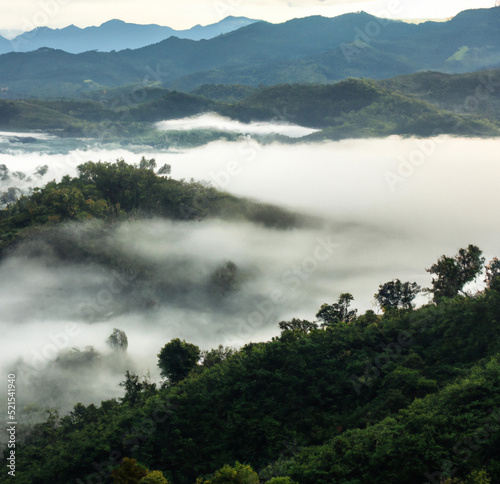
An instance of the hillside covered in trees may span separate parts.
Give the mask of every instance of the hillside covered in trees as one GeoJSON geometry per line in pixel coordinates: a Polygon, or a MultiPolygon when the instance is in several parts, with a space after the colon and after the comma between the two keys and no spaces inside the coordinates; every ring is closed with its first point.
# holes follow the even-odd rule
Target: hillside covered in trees
{"type": "MultiPolygon", "coordinates": [[[[470,245],[453,256],[443,256],[426,270],[434,277],[427,291],[432,301],[415,310],[414,298],[421,289],[417,284],[396,279],[380,286],[374,295],[382,314],[370,310],[358,315],[351,294],[341,294],[337,301],[320,306],[314,320],[292,319],[278,323],[281,333],[268,342],[246,344],[240,349],[221,346],[206,352],[180,338],[157,343],[158,365],[164,380],[155,382],[127,371],[123,378],[123,397],[85,406],[78,402],[67,416],[50,409],[46,421],[25,430],[17,445],[16,483],[135,483],[210,484],[231,483],[308,484],[386,482],[414,483],[483,484],[500,482],[500,387],[500,264],[496,258],[486,266],[480,248],[470,245]],[[485,289],[471,294],[467,284],[485,276],[485,289]]],[[[110,223],[122,217],[160,216],[186,220],[209,216],[243,218],[283,229],[302,222],[294,215],[271,206],[257,205],[231,197],[199,184],[171,180],[168,166],[157,169],[153,160],[143,159],[139,165],[96,163],[89,162],[79,167],[79,176],[52,183],[11,204],[1,212],[4,254],[20,240],[40,240],[65,221],[102,219],[110,223]],[[187,217],[182,215],[182,207],[192,208],[187,217]]],[[[65,257],[98,261],[99,243],[83,249],[69,243],[58,248],[65,257]]],[[[234,268],[229,264],[215,275],[222,291],[234,268]]],[[[127,338],[118,330],[113,333],[111,343],[126,350],[127,338]]],[[[107,253],[100,262],[116,263],[107,253]]],[[[3,473],[0,482],[7,482],[3,473]]]]}
{"type": "MultiPolygon", "coordinates": [[[[154,124],[160,121],[177,119],[212,113],[245,123],[263,122],[296,124],[319,130],[299,140],[306,141],[399,135],[423,137],[442,134],[491,137],[499,135],[498,69],[470,74],[447,75],[436,73],[425,73],[382,81],[362,79],[348,79],[334,84],[283,84],[259,89],[241,85],[205,85],[189,93],[156,88],[129,87],[94,91],[89,99],[46,99],[0,100],[0,130],[42,130],[61,137],[83,137],[103,141],[117,141],[124,146],[132,144],[164,148],[200,145],[216,139],[236,140],[239,134],[214,128],[192,130],[188,133],[172,129],[167,132],[159,130],[154,124]]],[[[288,137],[267,135],[263,140],[276,139],[292,142],[288,137]]]]}
{"type": "MultiPolygon", "coordinates": [[[[436,302],[415,310],[388,305],[381,316],[369,312],[337,320],[325,317],[325,306],[318,314],[318,323],[295,319],[280,323],[281,335],[266,343],[248,344],[239,350],[221,347],[202,354],[195,345],[173,339],[159,354],[159,364],[166,378],[161,386],[127,372],[122,399],[102,402],[100,406],[77,404],[69,415],[61,417],[53,411],[46,422],[37,424],[18,447],[19,469],[17,483],[139,482],[116,477],[128,464],[123,458],[135,459],[146,468],[160,471],[171,483],[223,483],[230,482],[315,483],[390,482],[413,483],[499,483],[500,374],[498,313],[500,308],[497,265],[486,290],[473,296],[436,297],[436,302]]],[[[342,314],[344,300],[329,306],[330,313],[342,314]]]]}
{"type": "Polygon", "coordinates": [[[139,164],[128,164],[122,159],[114,163],[90,161],[79,166],[77,177],[64,176],[60,182],[53,181],[41,188],[34,188],[28,196],[5,191],[0,202],[5,206],[0,211],[0,254],[18,241],[33,238],[49,232],[61,222],[74,221],[102,220],[109,224],[129,218],[161,217],[179,221],[200,220],[210,217],[234,220],[245,220],[269,227],[286,228],[314,223],[313,218],[301,216],[276,206],[245,200],[217,190],[206,183],[192,181],[177,180],[169,176],[171,167],[167,165],[157,168],[155,159],[142,158],[139,164]]]}

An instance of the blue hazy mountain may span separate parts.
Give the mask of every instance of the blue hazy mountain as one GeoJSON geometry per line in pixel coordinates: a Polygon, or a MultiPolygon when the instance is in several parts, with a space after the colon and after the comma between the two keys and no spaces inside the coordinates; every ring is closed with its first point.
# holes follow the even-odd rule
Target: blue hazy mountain
{"type": "Polygon", "coordinates": [[[378,18],[363,12],[343,15],[335,18],[316,16],[291,20],[280,25],[260,21],[208,40],[196,41],[172,36],[160,42],[138,49],[115,52],[88,52],[73,54],[48,48],[26,53],[11,53],[0,56],[0,83],[12,97],[37,96],[73,96],[89,90],[100,90],[127,85],[149,85],[187,91],[206,84],[241,84],[253,86],[287,83],[328,83],[351,77],[381,79],[428,70],[450,73],[459,73],[500,67],[500,6],[495,8],[464,11],[448,22],[426,22],[418,25],[378,18]]]}
{"type": "Polygon", "coordinates": [[[135,49],[159,42],[171,36],[175,36],[179,38],[195,40],[208,39],[221,35],[251,24],[257,21],[243,17],[234,17],[230,16],[217,23],[205,26],[197,25],[187,30],[175,30],[169,27],[152,24],[144,25],[129,23],[119,20],[110,20],[97,27],[80,28],[73,25],[60,29],[53,29],[46,27],[40,27],[28,32],[19,35],[4,45],[0,40],[0,53],[34,51],[45,47],[63,50],[70,53],[80,53],[92,50],[97,50],[103,52],[118,51],[126,49],[135,49]]]}
{"type": "Polygon", "coordinates": [[[12,48],[11,41],[1,36],[0,37],[0,54],[3,54],[12,51],[12,48]]]}

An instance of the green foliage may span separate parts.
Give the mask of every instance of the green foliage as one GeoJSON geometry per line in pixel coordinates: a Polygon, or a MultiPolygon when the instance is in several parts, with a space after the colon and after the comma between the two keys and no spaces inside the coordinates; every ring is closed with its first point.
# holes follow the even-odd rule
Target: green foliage
{"type": "Polygon", "coordinates": [[[125,457],[119,467],[113,468],[112,476],[114,484],[136,484],[139,482],[147,475],[148,471],[145,467],[137,463],[138,460],[125,457]]]}
{"type": "Polygon", "coordinates": [[[496,257],[486,266],[485,271],[486,271],[485,282],[488,288],[496,290],[500,290],[500,260],[496,257]]]}
{"type": "Polygon", "coordinates": [[[156,388],[156,384],[150,382],[148,378],[143,378],[141,381],[138,375],[134,374],[127,370],[125,376],[125,380],[119,384],[125,388],[125,395],[121,399],[122,402],[127,402],[130,406],[134,406],[142,402],[155,393],[156,388]]]}
{"type": "Polygon", "coordinates": [[[161,471],[149,471],[148,474],[139,481],[138,480],[138,484],[169,484],[168,480],[166,479],[161,471]]]}
{"type": "MultiPolygon", "coordinates": [[[[204,183],[178,181],[167,176],[171,168],[166,164],[155,173],[155,159],[147,160],[143,157],[138,165],[126,163],[122,158],[113,163],[90,161],[79,166],[77,177],[64,176],[60,182],[51,181],[42,188],[35,188],[30,196],[22,196],[0,211],[0,252],[25,234],[32,235],[35,228],[43,226],[47,229],[61,221],[86,221],[92,219],[103,219],[110,224],[128,215],[133,217],[158,216],[187,221],[212,217],[245,219],[283,229],[299,225],[301,221],[290,212],[268,205],[249,202],[218,191],[204,183]],[[264,220],[260,219],[257,214],[265,212],[271,215],[264,220]]],[[[214,275],[223,292],[233,287],[236,282],[236,269],[228,263],[214,275]]],[[[73,253],[75,258],[82,258],[83,254],[78,253],[78,245],[73,242],[66,247],[66,253],[73,253]]]]}
{"type": "Polygon", "coordinates": [[[486,363],[473,368],[468,376],[446,386],[441,392],[418,399],[394,417],[388,417],[373,426],[349,431],[334,438],[324,445],[306,449],[279,466],[285,468],[291,477],[301,483],[310,484],[317,482],[372,482],[376,484],[389,482],[418,483],[426,479],[431,482],[488,482],[487,469],[494,469],[497,476],[499,461],[493,450],[500,443],[498,432],[500,417],[496,411],[491,414],[491,397],[499,386],[500,363],[496,357],[486,363]],[[459,477],[449,478],[450,472],[459,477]]]}
{"type": "MultiPolygon", "coordinates": [[[[450,76],[434,73],[423,73],[382,81],[336,78],[328,84],[325,78],[318,81],[316,73],[309,79],[298,79],[296,73],[291,73],[291,79],[264,83],[273,86],[256,88],[245,86],[204,86],[189,93],[145,88],[138,101],[133,96],[137,89],[132,86],[129,91],[122,89],[120,96],[93,100],[60,100],[0,101],[0,129],[36,129],[53,130],[57,136],[86,136],[125,144],[147,145],[162,149],[171,147],[199,146],[218,139],[238,140],[239,134],[209,129],[182,131],[158,131],[151,123],[212,112],[245,122],[253,121],[290,122],[322,130],[307,136],[306,140],[340,139],[348,137],[387,136],[392,134],[422,136],[433,136],[437,133],[474,136],[497,136],[500,131],[500,102],[497,90],[493,86],[498,85],[498,70],[479,73],[450,76]],[[484,87],[486,94],[474,98],[473,113],[464,100],[470,99],[478,86],[484,87]]],[[[301,78],[305,74],[301,66],[301,78]]]]}
{"type": "Polygon", "coordinates": [[[278,324],[279,328],[282,330],[282,334],[285,332],[299,332],[305,334],[317,329],[317,324],[304,320],[294,318],[290,322],[283,321],[278,324]]]}
{"type": "Polygon", "coordinates": [[[215,349],[200,352],[203,367],[208,368],[221,363],[229,358],[234,355],[237,351],[233,348],[227,347],[220,345],[215,349]]]}
{"type": "MultiPolygon", "coordinates": [[[[213,477],[202,482],[202,484],[259,484],[259,478],[257,473],[248,465],[244,465],[236,462],[234,467],[225,464],[220,470],[216,471],[213,477]]],[[[201,480],[197,482],[201,484],[201,480]]]]}
{"type": "Polygon", "coordinates": [[[482,256],[482,251],[477,247],[473,245],[469,245],[467,249],[460,249],[458,254],[454,257],[448,257],[444,255],[426,271],[436,276],[432,282],[433,287],[430,291],[432,292],[436,301],[443,297],[450,298],[455,296],[462,290],[466,283],[471,282],[478,276],[482,269],[485,260],[482,256]]]}
{"type": "Polygon", "coordinates": [[[379,81],[380,85],[390,90],[398,91],[406,95],[435,104],[439,108],[469,115],[473,114],[494,120],[500,120],[500,91],[495,88],[500,79],[500,69],[492,69],[486,71],[457,74],[447,74],[442,72],[428,71],[405,76],[400,76],[390,79],[379,81]]]}
{"type": "Polygon", "coordinates": [[[158,365],[161,371],[162,376],[168,378],[171,383],[177,383],[184,379],[195,367],[200,358],[201,353],[199,347],[176,338],[172,340],[164,346],[158,355],[158,365]]]}
{"type": "Polygon", "coordinates": [[[356,309],[352,310],[350,308],[350,304],[354,299],[352,295],[348,293],[344,293],[339,296],[338,302],[331,305],[325,304],[322,305],[319,311],[316,315],[316,317],[323,321],[323,327],[330,327],[342,322],[349,323],[353,321],[356,317],[357,311],[356,309]]]}
{"type": "Polygon", "coordinates": [[[200,482],[238,482],[242,474],[255,482],[254,471],[227,463],[242,462],[258,470],[261,481],[315,484],[363,482],[417,484],[431,476],[437,482],[453,479],[469,484],[500,480],[499,440],[500,416],[500,350],[499,331],[500,293],[491,287],[473,296],[446,298],[414,310],[386,312],[379,316],[367,311],[347,324],[335,324],[324,331],[309,322],[295,319],[279,323],[283,334],[267,343],[251,343],[236,351],[221,346],[205,354],[197,365],[197,347],[178,340],[173,354],[191,355],[191,360],[179,358],[185,379],[157,388],[128,372],[123,401],[105,401],[99,406],[78,404],[69,415],[61,418],[53,411],[43,423],[35,425],[24,441],[18,442],[19,483],[74,483],[93,472],[95,462],[109,475],[123,455],[131,455],[148,467],[162,470],[175,484],[191,484],[201,476],[200,482]]]}
{"type": "Polygon", "coordinates": [[[200,86],[190,92],[190,94],[203,97],[217,101],[221,101],[227,103],[234,103],[243,99],[254,93],[258,89],[250,86],[238,84],[234,85],[215,84],[207,84],[200,86]]]}
{"type": "Polygon", "coordinates": [[[420,290],[420,286],[414,282],[412,283],[408,282],[402,283],[399,279],[395,279],[379,286],[379,291],[374,296],[377,302],[384,312],[392,309],[396,309],[400,308],[405,309],[413,309],[413,301],[420,290]]]}

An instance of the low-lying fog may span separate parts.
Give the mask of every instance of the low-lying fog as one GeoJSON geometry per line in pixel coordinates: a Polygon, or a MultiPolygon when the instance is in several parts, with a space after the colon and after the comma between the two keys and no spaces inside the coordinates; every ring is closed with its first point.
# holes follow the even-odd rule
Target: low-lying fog
{"type": "Polygon", "coordinates": [[[168,120],[157,123],[157,128],[164,131],[175,130],[187,131],[197,129],[216,129],[220,131],[233,132],[254,135],[280,134],[292,138],[299,138],[318,131],[318,130],[278,121],[281,117],[278,112],[276,122],[261,122],[243,123],[215,114],[206,114],[189,118],[168,120]]]}
{"type": "MultiPolygon", "coordinates": [[[[452,255],[472,242],[482,248],[488,260],[500,254],[500,224],[498,220],[499,140],[442,138],[423,140],[395,138],[287,145],[275,143],[263,146],[248,138],[233,143],[219,142],[178,153],[142,153],[147,157],[155,157],[159,166],[169,162],[174,178],[206,180],[221,189],[323,218],[319,227],[280,231],[246,223],[211,220],[190,223],[159,220],[123,223],[103,234],[98,223],[60,228],[59,238],[25,246],[0,264],[0,308],[3,346],[0,361],[4,375],[15,370],[25,376],[18,396],[21,405],[31,401],[68,410],[77,400],[86,404],[123,393],[118,386],[126,369],[158,377],[156,362],[159,349],[172,338],[181,337],[206,349],[222,344],[239,346],[249,341],[266,340],[278,333],[277,322],[297,316],[313,320],[322,302],[334,303],[341,292],[352,292],[358,310],[376,309],[372,298],[380,284],[396,277],[428,286],[431,278],[425,271],[442,254],[452,255]],[[155,283],[124,279],[107,267],[62,263],[57,258],[58,240],[101,244],[109,251],[152,268],[155,283]],[[213,296],[208,288],[211,275],[230,260],[238,267],[238,285],[231,294],[213,296]],[[115,353],[104,343],[115,327],[126,332],[130,344],[126,356],[115,353]],[[81,351],[59,355],[56,362],[58,348],[69,350],[74,347],[81,351]]],[[[112,161],[121,156],[128,162],[138,162],[141,156],[122,150],[74,152],[64,155],[17,154],[0,156],[9,171],[35,172],[38,166],[48,165],[47,173],[32,179],[35,186],[65,173],[76,174],[75,166],[90,159],[112,161]]],[[[12,180],[5,180],[1,190],[12,180]]]]}

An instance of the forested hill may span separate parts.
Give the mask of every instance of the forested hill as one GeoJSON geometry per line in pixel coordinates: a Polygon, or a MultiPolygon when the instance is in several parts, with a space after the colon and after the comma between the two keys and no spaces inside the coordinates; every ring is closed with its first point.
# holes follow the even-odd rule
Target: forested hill
{"type": "MultiPolygon", "coordinates": [[[[159,217],[183,221],[198,221],[210,217],[234,220],[244,220],[269,227],[284,229],[317,223],[313,217],[306,217],[275,206],[239,198],[202,183],[174,179],[170,177],[170,165],[156,166],[155,159],[147,159],[143,157],[139,164],[129,164],[121,159],[114,163],[90,162],[79,165],[77,177],[64,176],[60,182],[53,181],[40,188],[35,188],[27,195],[12,189],[0,195],[0,257],[17,242],[49,232],[63,222],[97,219],[112,223],[128,218],[159,217]]],[[[77,243],[70,242],[72,259],[92,257],[95,252],[79,248],[77,243]]],[[[1,173],[4,180],[9,179],[11,174],[4,164],[1,173]]],[[[57,240],[52,240],[52,244],[57,244],[57,240]]]]}
{"type": "MultiPolygon", "coordinates": [[[[383,81],[351,79],[332,84],[296,85],[286,84],[256,89],[245,86],[205,85],[189,94],[157,88],[145,89],[117,89],[102,93],[104,97],[95,96],[96,100],[0,100],[0,130],[49,130],[60,136],[79,136],[121,139],[126,143],[150,144],[156,147],[175,145],[175,133],[161,134],[151,123],[208,113],[214,113],[244,122],[259,121],[296,124],[321,130],[307,138],[312,140],[399,135],[428,136],[438,134],[478,136],[499,136],[500,105],[498,99],[498,70],[472,74],[448,76],[435,73],[426,73],[383,81]],[[477,85],[481,88],[481,97],[476,97],[477,85]],[[453,97],[448,100],[449,90],[453,90],[453,97]],[[474,109],[468,109],[472,101],[474,109]]],[[[222,137],[232,139],[229,133],[215,133],[211,131],[192,143],[203,142],[222,137]]]]}
{"type": "Polygon", "coordinates": [[[500,119],[500,69],[491,69],[491,70],[459,74],[447,74],[436,72],[422,72],[405,76],[401,76],[377,82],[380,86],[390,90],[394,90],[418,99],[425,100],[435,105],[439,108],[465,114],[475,114],[480,113],[484,116],[500,119]]]}
{"type": "MultiPolygon", "coordinates": [[[[77,404],[69,415],[61,416],[52,410],[45,422],[36,425],[16,447],[17,464],[16,481],[23,484],[65,484],[87,482],[201,484],[245,483],[258,484],[402,483],[493,484],[500,482],[500,275],[500,263],[495,259],[487,268],[487,289],[472,296],[462,292],[464,284],[477,276],[484,262],[479,249],[471,245],[453,257],[443,256],[428,270],[436,276],[431,291],[433,302],[416,310],[411,305],[418,286],[394,280],[380,287],[376,295],[383,312],[382,316],[369,311],[359,316],[352,308],[352,296],[343,293],[336,303],[322,305],[314,321],[294,320],[278,323],[282,333],[267,343],[249,343],[239,350],[222,347],[203,353],[195,345],[177,339],[158,343],[158,364],[165,379],[160,385],[126,372],[121,399],[104,401],[98,406],[77,404]]],[[[0,482],[10,482],[10,477],[2,472],[0,482]]]]}
{"type": "Polygon", "coordinates": [[[150,86],[154,84],[171,88],[186,90],[205,84],[247,84],[251,86],[309,82],[324,83],[352,77],[366,77],[379,79],[426,70],[437,70],[445,72],[462,72],[497,67],[500,63],[500,55],[495,46],[500,43],[500,8],[495,8],[464,11],[448,22],[428,22],[418,25],[378,18],[362,12],[331,18],[317,16],[291,20],[281,24],[258,22],[209,40],[195,41],[171,37],[161,42],[140,49],[115,52],[87,52],[75,55],[58,50],[44,48],[28,53],[10,53],[0,56],[0,86],[18,97],[54,95],[54,86],[63,94],[88,88],[90,82],[109,88],[132,83],[150,86]]]}

